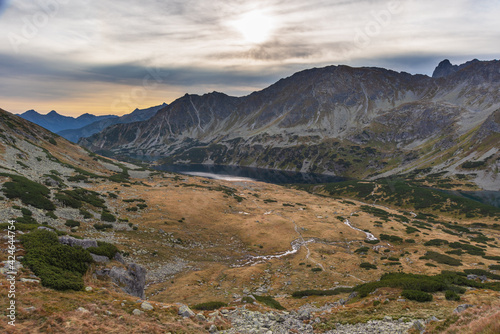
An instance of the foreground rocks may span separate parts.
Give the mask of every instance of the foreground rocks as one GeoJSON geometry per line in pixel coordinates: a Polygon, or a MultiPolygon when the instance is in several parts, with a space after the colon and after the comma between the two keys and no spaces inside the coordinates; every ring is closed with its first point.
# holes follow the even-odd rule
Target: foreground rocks
{"type": "Polygon", "coordinates": [[[113,267],[108,272],[105,268],[105,273],[111,278],[114,283],[118,284],[123,291],[131,295],[144,299],[145,295],[144,291],[146,275],[146,270],[141,266],[134,263],[128,264],[126,269],[119,267],[113,267]]]}
{"type": "Polygon", "coordinates": [[[97,242],[96,240],[90,239],[79,239],[69,236],[60,236],[58,239],[61,244],[65,244],[73,247],[77,246],[81,246],[82,248],[86,249],[90,247],[98,247],[97,242]]]}
{"type": "Polygon", "coordinates": [[[367,333],[380,334],[390,334],[405,333],[411,329],[415,329],[418,331],[423,331],[425,328],[422,321],[418,320],[408,321],[407,322],[399,320],[371,320],[366,323],[350,324],[337,324],[335,329],[325,333],[332,334],[338,334],[342,333],[349,334],[363,334],[367,333]]]}
{"type": "MultiPolygon", "coordinates": [[[[256,311],[247,310],[244,306],[233,310],[222,310],[216,314],[221,317],[231,322],[232,328],[227,330],[219,331],[216,333],[235,334],[278,334],[299,333],[310,334],[314,333],[314,329],[313,325],[321,323],[320,318],[314,318],[308,310],[288,311],[271,311],[263,313],[256,311]]],[[[421,320],[402,319],[394,320],[389,317],[387,317],[382,320],[371,320],[366,323],[350,324],[336,324],[334,329],[327,331],[328,334],[335,334],[339,333],[352,334],[378,333],[382,334],[401,333],[407,333],[411,328],[421,332],[425,330],[425,322],[421,320]]]]}
{"type": "MultiPolygon", "coordinates": [[[[96,276],[107,276],[126,293],[143,299],[145,298],[145,294],[144,290],[146,282],[146,274],[147,272],[145,268],[135,263],[126,264],[122,256],[118,252],[113,259],[126,265],[126,269],[122,267],[113,266],[111,269],[107,268],[94,271],[96,276]]],[[[79,239],[68,236],[59,236],[59,242],[73,247],[79,246],[85,249],[98,246],[97,241],[92,239],[79,239]]],[[[110,261],[109,257],[97,255],[91,253],[93,260],[98,263],[106,263],[110,261]]]]}

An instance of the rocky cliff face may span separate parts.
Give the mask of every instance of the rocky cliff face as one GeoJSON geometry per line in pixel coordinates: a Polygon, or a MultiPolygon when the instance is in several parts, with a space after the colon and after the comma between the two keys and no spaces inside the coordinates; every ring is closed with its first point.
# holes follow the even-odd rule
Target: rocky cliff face
{"type": "Polygon", "coordinates": [[[161,110],[149,121],[114,126],[80,142],[85,146],[98,152],[139,156],[143,155],[167,157],[169,162],[230,164],[316,172],[363,177],[405,164],[410,168],[419,162],[419,157],[430,152],[438,159],[439,151],[450,149],[461,143],[465,135],[478,130],[494,112],[500,108],[500,61],[483,62],[475,60],[456,67],[444,61],[436,69],[434,78],[397,72],[379,68],[353,68],[345,66],[332,66],[299,72],[261,91],[239,98],[215,92],[201,96],[186,95],[161,110]]]}

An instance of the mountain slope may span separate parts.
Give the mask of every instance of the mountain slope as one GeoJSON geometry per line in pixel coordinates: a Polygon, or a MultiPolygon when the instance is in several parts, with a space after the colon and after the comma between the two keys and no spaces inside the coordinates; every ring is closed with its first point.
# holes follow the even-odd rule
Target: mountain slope
{"type": "MultiPolygon", "coordinates": [[[[15,256],[23,256],[24,268],[15,260],[18,271],[15,278],[17,314],[16,328],[7,327],[7,333],[57,332],[65,333],[122,331],[128,333],[206,333],[233,327],[230,332],[297,332],[310,334],[335,329],[337,323],[357,323],[368,331],[386,332],[389,325],[398,331],[411,327],[416,319],[434,319],[432,324],[444,328],[453,323],[455,307],[463,303],[476,305],[471,309],[482,317],[493,316],[500,306],[498,279],[499,210],[469,219],[462,213],[411,211],[415,203],[404,201],[404,207],[387,207],[339,198],[335,189],[323,188],[320,195],[260,182],[230,182],[152,171],[98,156],[32,123],[0,110],[0,217],[15,220],[15,256]],[[58,291],[48,288],[43,280],[44,272],[29,264],[29,244],[16,241],[32,237],[41,228],[44,232],[48,227],[73,236],[115,245],[126,262],[134,262],[146,268],[146,303],[122,292],[123,282],[111,283],[104,273],[123,270],[124,264],[116,260],[94,262],[83,276],[82,289],[58,291]],[[433,301],[424,303],[400,297],[409,282],[414,289],[424,287],[433,301]],[[23,196],[27,190],[53,205],[43,207],[30,196],[23,196]],[[182,303],[194,306],[204,302],[195,313],[189,313],[182,303]],[[456,292],[452,300],[445,299],[445,290],[456,292]],[[407,320],[381,321],[385,316],[407,320]],[[23,192],[11,191],[16,183],[23,192]],[[487,275],[488,281],[481,283],[482,275],[487,275]]],[[[47,265],[39,257],[49,255],[51,265],[58,265],[67,248],[46,254],[47,240],[43,240],[35,257],[37,266],[47,265]]],[[[353,189],[349,183],[346,191],[365,191],[383,199],[391,186],[366,189],[361,181],[353,189]]],[[[10,287],[8,252],[0,252],[0,259],[5,265],[0,271],[0,285],[10,287]]],[[[7,289],[1,289],[0,307],[7,311],[10,299],[7,289]]],[[[0,222],[1,239],[9,240],[8,222],[0,222]]],[[[69,261],[61,264],[76,268],[80,262],[69,261]]],[[[389,196],[397,199],[403,190],[389,196]]],[[[468,322],[479,317],[467,316],[468,322]]]]}
{"type": "Polygon", "coordinates": [[[158,110],[168,105],[165,103],[158,106],[151,107],[146,109],[135,109],[132,113],[117,117],[101,119],[92,123],[76,129],[66,130],[61,131],[57,132],[61,136],[71,141],[76,143],[81,138],[90,136],[101,131],[107,127],[116,124],[122,124],[143,121],[147,120],[154,116],[158,110]]]}
{"type": "Polygon", "coordinates": [[[27,120],[43,127],[53,132],[56,132],[68,129],[76,129],[87,125],[100,120],[116,118],[118,116],[111,115],[97,116],[90,114],[84,114],[76,118],[67,116],[60,115],[54,110],[45,115],[39,113],[34,110],[29,110],[19,116],[27,120]]]}
{"type": "Polygon", "coordinates": [[[352,68],[345,66],[333,66],[299,72],[261,91],[239,98],[215,92],[201,96],[186,95],[161,110],[149,121],[111,127],[80,142],[87,147],[105,154],[166,157],[169,163],[207,163],[249,166],[331,174],[360,178],[386,173],[397,173],[405,169],[431,167],[453,170],[452,165],[462,159],[477,159],[487,152],[495,155],[489,162],[485,173],[499,182],[494,171],[498,148],[493,139],[498,133],[493,125],[482,142],[490,142],[487,147],[476,141],[474,145],[470,141],[479,128],[484,129],[490,116],[500,108],[500,61],[473,61],[462,65],[457,70],[438,78],[396,72],[378,68],[352,68]],[[467,155],[462,149],[467,145],[467,155]]]}

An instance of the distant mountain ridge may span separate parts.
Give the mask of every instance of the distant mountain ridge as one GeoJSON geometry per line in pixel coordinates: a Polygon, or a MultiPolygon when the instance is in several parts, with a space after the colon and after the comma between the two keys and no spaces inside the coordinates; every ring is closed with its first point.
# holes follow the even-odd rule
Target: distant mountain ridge
{"type": "Polygon", "coordinates": [[[55,133],[63,130],[72,129],[76,129],[90,124],[99,120],[117,118],[118,116],[113,115],[109,115],[97,116],[87,113],[80,116],[76,118],[73,117],[60,115],[60,114],[53,110],[47,114],[44,115],[39,113],[34,110],[29,110],[19,116],[42,127],[55,133]]]}
{"type": "Polygon", "coordinates": [[[168,104],[164,103],[160,105],[144,109],[135,109],[132,113],[124,115],[120,117],[116,117],[101,119],[79,128],[75,129],[59,131],[58,134],[67,139],[75,143],[81,138],[90,136],[97,133],[101,131],[107,127],[116,124],[120,124],[136,122],[143,121],[147,120],[155,115],[158,110],[167,106],[168,104]]]}
{"type": "Polygon", "coordinates": [[[401,73],[381,68],[354,68],[347,66],[331,66],[300,71],[262,90],[243,97],[232,97],[216,92],[201,96],[187,94],[162,109],[148,121],[112,126],[99,133],[80,141],[82,145],[98,152],[117,155],[150,156],[164,157],[168,163],[196,163],[246,166],[321,173],[361,178],[378,177],[400,173],[417,168],[429,169],[429,173],[441,171],[475,175],[476,181],[484,187],[500,187],[499,167],[500,81],[500,61],[481,61],[475,60],[450,69],[446,61],[442,62],[435,71],[436,77],[401,73]],[[479,170],[460,167],[467,161],[484,161],[479,170]]]}

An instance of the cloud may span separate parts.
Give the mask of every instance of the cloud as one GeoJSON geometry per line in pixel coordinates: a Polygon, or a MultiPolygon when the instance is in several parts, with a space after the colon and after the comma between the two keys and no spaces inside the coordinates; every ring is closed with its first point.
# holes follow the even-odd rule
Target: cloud
{"type": "Polygon", "coordinates": [[[262,88],[298,70],[332,64],[386,67],[400,71],[429,74],[443,57],[459,63],[472,58],[496,58],[500,52],[500,35],[497,19],[500,15],[500,2],[484,0],[405,1],[401,0],[310,0],[259,0],[251,1],[202,0],[136,1],[86,0],[78,1],[48,0],[31,2],[11,1],[0,21],[0,72],[0,95],[2,99],[31,99],[30,103],[64,99],[67,106],[72,98],[77,104],[86,103],[95,107],[98,99],[103,100],[100,106],[106,109],[117,94],[126,94],[136,87],[143,87],[145,78],[161,77],[154,93],[139,103],[150,103],[153,97],[164,96],[173,99],[185,92],[201,93],[209,89],[240,95],[262,88]],[[262,10],[273,21],[267,40],[257,44],[248,42],[233,25],[244,15],[255,10],[262,10]]]}

